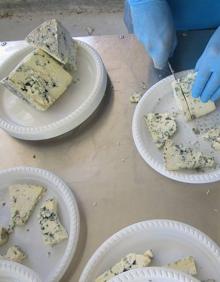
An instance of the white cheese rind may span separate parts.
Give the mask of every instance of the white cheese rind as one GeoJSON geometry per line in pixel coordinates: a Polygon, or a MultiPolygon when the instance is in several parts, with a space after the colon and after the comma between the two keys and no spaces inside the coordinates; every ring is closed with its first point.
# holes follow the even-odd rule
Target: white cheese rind
{"type": "Polygon", "coordinates": [[[76,41],[72,39],[69,33],[66,29],[60,22],[55,19],[51,19],[44,22],[30,33],[26,38],[26,41],[31,45],[36,48],[40,48],[46,52],[51,56],[61,63],[64,64],[66,69],[71,70],[76,70],[77,68],[76,62],[77,50],[77,45],[78,45],[76,41]]]}
{"type": "Polygon", "coordinates": [[[189,256],[189,257],[184,258],[177,261],[169,264],[164,267],[167,267],[176,270],[184,272],[187,274],[192,275],[196,275],[197,273],[196,263],[193,257],[189,256]]]}
{"type": "Polygon", "coordinates": [[[179,145],[173,144],[171,140],[168,140],[165,145],[164,148],[164,157],[165,165],[167,170],[173,171],[181,169],[192,169],[207,168],[211,168],[215,166],[215,162],[213,157],[207,156],[202,153],[203,152],[196,151],[191,148],[187,148],[182,145],[183,144],[179,145]]]}
{"type": "Polygon", "coordinates": [[[9,236],[8,232],[4,227],[0,226],[0,246],[5,245],[3,244],[7,243],[9,236]]]}
{"type": "Polygon", "coordinates": [[[12,230],[16,225],[25,225],[29,218],[37,203],[43,194],[45,190],[42,186],[25,184],[14,184],[9,187],[10,212],[11,216],[11,226],[12,230]]]}
{"type": "Polygon", "coordinates": [[[179,108],[183,113],[187,120],[195,119],[208,114],[216,110],[215,102],[209,101],[206,103],[201,102],[199,98],[196,99],[192,97],[192,88],[196,75],[197,74],[193,72],[189,72],[186,76],[187,77],[180,78],[178,82],[174,81],[172,84],[173,89],[175,98],[177,102],[177,104],[179,108]],[[188,107],[188,111],[187,113],[187,109],[188,107]],[[187,108],[186,106],[187,103],[187,108]]]}
{"type": "Polygon", "coordinates": [[[168,113],[148,113],[144,118],[149,131],[152,137],[153,141],[156,145],[158,148],[162,148],[167,140],[172,137],[175,133],[177,129],[176,123],[174,118],[172,114],[168,113]]]}
{"type": "Polygon", "coordinates": [[[123,258],[109,270],[105,272],[97,278],[96,278],[95,282],[106,282],[108,281],[119,274],[132,269],[146,267],[150,264],[153,258],[153,254],[151,250],[149,250],[145,252],[144,255],[132,253],[129,254],[123,258]]]}
{"type": "Polygon", "coordinates": [[[16,246],[11,246],[13,247],[10,247],[7,251],[5,255],[1,256],[0,257],[2,259],[4,259],[20,263],[26,258],[26,254],[24,252],[20,247],[16,246]]]}
{"type": "Polygon", "coordinates": [[[64,70],[62,66],[46,53],[41,50],[36,50],[24,58],[22,62],[10,73],[8,77],[2,80],[1,83],[11,92],[15,95],[24,100],[37,109],[43,111],[47,110],[66,90],[72,81],[72,77],[69,73],[64,70]]]}
{"type": "Polygon", "coordinates": [[[39,222],[44,243],[47,245],[55,245],[68,238],[68,236],[67,232],[60,222],[57,212],[57,203],[55,199],[48,199],[42,206],[40,210],[39,218],[39,222]]]}

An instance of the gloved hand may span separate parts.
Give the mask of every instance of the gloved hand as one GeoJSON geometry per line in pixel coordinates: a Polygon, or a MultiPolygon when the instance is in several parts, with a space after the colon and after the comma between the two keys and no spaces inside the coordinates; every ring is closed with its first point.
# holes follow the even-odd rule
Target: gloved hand
{"type": "Polygon", "coordinates": [[[202,102],[208,102],[208,100],[215,101],[220,98],[220,26],[212,36],[203,53],[197,63],[195,69],[197,71],[197,75],[192,91],[192,96],[197,99],[199,96],[202,102]]]}
{"type": "Polygon", "coordinates": [[[133,25],[134,32],[139,41],[143,44],[145,48],[148,52],[153,61],[155,68],[162,69],[167,65],[168,58],[172,55],[177,43],[176,35],[174,25],[172,18],[171,12],[166,0],[129,0],[133,25]]]}

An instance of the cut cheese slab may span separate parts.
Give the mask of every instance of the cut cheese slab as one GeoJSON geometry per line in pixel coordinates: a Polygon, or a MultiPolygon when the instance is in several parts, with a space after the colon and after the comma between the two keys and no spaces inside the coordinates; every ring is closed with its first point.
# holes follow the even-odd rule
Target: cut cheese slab
{"type": "Polygon", "coordinates": [[[174,96],[177,102],[177,104],[179,108],[183,113],[187,121],[188,120],[194,119],[208,114],[212,112],[216,109],[214,102],[210,101],[206,103],[201,102],[199,98],[197,99],[193,98],[192,95],[192,88],[196,75],[197,74],[193,72],[189,72],[186,76],[187,77],[180,78],[178,82],[176,81],[173,82],[172,85],[174,93],[174,96]]]}
{"type": "Polygon", "coordinates": [[[153,254],[151,250],[149,250],[145,252],[144,255],[132,253],[129,254],[123,258],[109,270],[105,272],[97,278],[96,278],[95,282],[106,282],[110,280],[112,278],[116,276],[121,273],[125,272],[132,269],[146,267],[150,264],[153,258],[153,254]]]}
{"type": "Polygon", "coordinates": [[[51,19],[44,22],[30,33],[26,38],[26,41],[34,47],[39,48],[43,50],[51,56],[61,63],[65,65],[66,69],[72,70],[76,70],[77,42],[71,38],[69,32],[65,28],[57,19],[51,19]]]}
{"type": "Polygon", "coordinates": [[[175,262],[169,264],[164,267],[166,267],[171,268],[175,270],[184,272],[190,275],[195,275],[197,274],[197,270],[196,265],[194,258],[190,256],[179,260],[175,262]]]}
{"type": "Polygon", "coordinates": [[[48,199],[42,206],[40,210],[39,219],[40,226],[42,235],[43,236],[43,240],[46,245],[54,245],[68,238],[68,235],[65,229],[60,222],[58,217],[57,210],[57,201],[54,199],[48,199]]]}
{"type": "Polygon", "coordinates": [[[41,186],[25,184],[14,184],[16,185],[11,185],[9,188],[10,207],[11,221],[11,226],[12,228],[17,225],[25,225],[28,220],[35,206],[41,197],[45,189],[41,186]]]}
{"type": "Polygon", "coordinates": [[[62,68],[63,67],[50,56],[42,50],[35,50],[30,54],[26,57],[23,60],[9,75],[9,76],[0,82],[14,94],[24,100],[37,109],[43,111],[47,110],[59,97],[63,94],[70,84],[72,80],[72,76],[62,68]]]}
{"type": "Polygon", "coordinates": [[[172,137],[175,133],[177,129],[176,123],[174,118],[172,114],[168,113],[148,113],[144,118],[149,131],[151,135],[153,140],[158,148],[162,148],[167,140],[172,137]]]}
{"type": "Polygon", "coordinates": [[[0,246],[5,245],[3,244],[7,243],[9,236],[8,232],[4,227],[0,226],[0,246]]]}
{"type": "Polygon", "coordinates": [[[165,145],[164,148],[164,155],[165,165],[167,170],[173,171],[181,169],[192,169],[207,168],[211,168],[215,166],[215,162],[213,157],[207,156],[205,156],[202,152],[196,151],[191,148],[187,148],[182,145],[183,144],[179,145],[173,144],[171,140],[168,140],[165,145]]]}
{"type": "Polygon", "coordinates": [[[203,137],[204,139],[210,142],[211,142],[211,143],[212,149],[213,147],[216,151],[220,151],[220,129],[218,128],[213,128],[209,130],[203,135],[203,137]]]}
{"type": "Polygon", "coordinates": [[[8,249],[6,254],[2,256],[1,254],[0,259],[3,259],[12,261],[20,263],[26,258],[26,255],[20,247],[16,246],[13,246],[8,249]]]}

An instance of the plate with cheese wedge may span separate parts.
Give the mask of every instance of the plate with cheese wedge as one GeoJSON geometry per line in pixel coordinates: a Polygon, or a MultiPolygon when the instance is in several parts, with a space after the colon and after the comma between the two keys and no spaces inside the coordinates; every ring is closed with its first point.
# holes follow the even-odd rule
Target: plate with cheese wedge
{"type": "Polygon", "coordinates": [[[154,169],[161,174],[167,177],[181,182],[192,183],[205,183],[214,182],[220,180],[220,105],[211,101],[207,103],[203,103],[198,99],[193,99],[191,93],[193,83],[197,74],[192,70],[180,72],[176,74],[177,80],[175,80],[173,75],[166,77],[151,87],[144,95],[139,102],[135,110],[132,124],[133,138],[138,151],[144,160],[154,169]]]}
{"type": "Polygon", "coordinates": [[[126,281],[133,282],[199,282],[199,280],[198,280],[193,277],[183,273],[173,270],[159,267],[150,267],[146,268],[142,268],[128,271],[121,274],[110,280],[110,282],[128,282],[126,281]]]}
{"type": "Polygon", "coordinates": [[[70,263],[76,250],[79,234],[79,214],[76,201],[72,192],[62,180],[51,172],[37,168],[27,167],[18,167],[0,171],[0,178],[1,182],[0,191],[0,262],[7,261],[21,264],[33,270],[39,277],[43,281],[59,281],[64,274],[70,263]]]}
{"type": "Polygon", "coordinates": [[[90,46],[82,41],[71,38],[70,34],[60,22],[55,19],[51,19],[46,21],[28,34],[24,41],[8,42],[3,46],[0,47],[0,118],[0,127],[16,138],[28,140],[41,140],[53,138],[64,134],[72,130],[88,119],[91,114],[96,110],[104,96],[107,82],[107,75],[102,61],[98,53],[90,46]]]}
{"type": "MultiPolygon", "coordinates": [[[[216,243],[211,240],[208,236],[191,226],[180,222],[168,220],[150,220],[130,225],[116,233],[104,242],[96,251],[89,260],[80,278],[79,282],[107,282],[124,281],[116,278],[119,277],[130,277],[125,273],[138,269],[145,269],[146,273],[153,273],[151,268],[157,267],[156,273],[163,273],[164,269],[181,273],[187,277],[191,276],[192,281],[207,281],[217,282],[220,276],[220,250],[216,243]]],[[[160,280],[158,276],[151,281],[168,281],[166,280],[160,280]]],[[[176,281],[189,281],[187,280],[173,280],[176,281]]],[[[134,281],[128,279],[126,281],[134,281]]],[[[144,280],[136,280],[139,282],[144,280]]]]}

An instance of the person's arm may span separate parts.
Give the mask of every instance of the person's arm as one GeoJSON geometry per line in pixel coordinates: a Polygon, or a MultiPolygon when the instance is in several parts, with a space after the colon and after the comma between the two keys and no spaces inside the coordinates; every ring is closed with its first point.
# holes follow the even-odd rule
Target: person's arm
{"type": "Polygon", "coordinates": [[[130,6],[131,15],[133,27],[134,32],[139,41],[143,44],[146,50],[152,59],[154,64],[155,68],[162,69],[167,65],[168,58],[172,55],[177,43],[175,29],[170,9],[166,1],[167,0],[128,0],[128,3],[130,6]]]}
{"type": "Polygon", "coordinates": [[[200,97],[201,101],[206,102],[209,100],[215,101],[220,98],[220,26],[212,36],[207,45],[203,53],[199,59],[196,65],[195,70],[197,72],[197,76],[195,82],[193,86],[192,94],[194,98],[200,97]]]}

